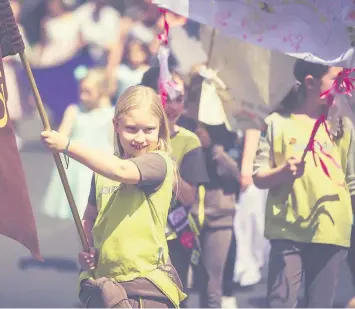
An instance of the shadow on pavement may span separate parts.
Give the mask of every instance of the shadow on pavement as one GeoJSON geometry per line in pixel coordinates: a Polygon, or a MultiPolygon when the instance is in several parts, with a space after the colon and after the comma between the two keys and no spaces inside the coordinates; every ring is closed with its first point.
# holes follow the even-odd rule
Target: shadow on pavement
{"type": "Polygon", "coordinates": [[[63,272],[79,272],[79,268],[76,261],[69,259],[65,258],[45,257],[44,258],[44,262],[40,262],[32,258],[21,258],[18,263],[18,267],[23,270],[25,270],[35,268],[48,269],[52,269],[63,272]]]}

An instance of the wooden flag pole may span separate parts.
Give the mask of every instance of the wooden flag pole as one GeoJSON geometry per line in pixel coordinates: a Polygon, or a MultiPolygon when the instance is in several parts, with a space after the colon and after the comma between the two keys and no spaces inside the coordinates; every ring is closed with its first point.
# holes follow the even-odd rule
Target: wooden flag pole
{"type": "MultiPolygon", "coordinates": [[[[58,152],[53,152],[53,156],[65,191],[71,210],[75,223],[84,251],[89,252],[90,249],[81,221],[73,196],[72,192],[69,185],[65,170],[59,154],[58,152]]],[[[29,81],[35,98],[37,108],[44,126],[44,129],[50,131],[51,129],[50,123],[46,112],[39,92],[28,60],[24,52],[20,52],[20,56],[23,64],[29,81]]]]}
{"type": "Polygon", "coordinates": [[[211,35],[210,43],[209,46],[207,62],[207,68],[209,68],[212,56],[212,55],[214,44],[216,34],[216,30],[217,29],[213,28],[211,35]]]}

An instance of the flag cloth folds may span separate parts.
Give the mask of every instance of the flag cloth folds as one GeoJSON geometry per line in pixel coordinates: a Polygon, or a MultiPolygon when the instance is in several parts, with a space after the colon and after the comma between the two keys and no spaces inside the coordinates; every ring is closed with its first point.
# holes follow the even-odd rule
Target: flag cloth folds
{"type": "Polygon", "coordinates": [[[17,54],[24,50],[24,44],[15,20],[8,0],[0,0],[0,234],[7,236],[21,243],[30,250],[34,258],[41,260],[36,227],[29,196],[24,173],[16,142],[12,123],[8,115],[6,102],[8,97],[2,59],[3,57],[17,54]]]}

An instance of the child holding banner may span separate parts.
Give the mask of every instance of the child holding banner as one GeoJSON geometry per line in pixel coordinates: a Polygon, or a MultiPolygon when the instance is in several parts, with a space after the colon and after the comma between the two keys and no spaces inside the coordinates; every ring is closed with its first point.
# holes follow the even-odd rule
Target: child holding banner
{"type": "Polygon", "coordinates": [[[89,243],[92,247],[90,253],[83,252],[79,254],[79,261],[84,270],[94,270],[95,280],[91,278],[89,272],[82,272],[80,276],[80,297],[87,307],[96,308],[134,307],[165,308],[177,307],[186,296],[181,292],[181,284],[174,268],[169,261],[169,253],[165,231],[176,172],[175,165],[169,156],[170,144],[168,122],[159,97],[152,89],[142,86],[135,86],[126,90],[118,100],[113,121],[116,135],[117,149],[116,155],[90,149],[57,132],[41,132],[45,145],[52,150],[62,152],[91,169],[95,172],[88,204],[84,215],[83,224],[89,243]]]}
{"type": "Polygon", "coordinates": [[[315,308],[320,307],[331,308],[333,304],[340,266],[345,259],[350,245],[350,237],[353,220],[352,213],[352,198],[355,194],[355,179],[354,158],[355,154],[354,133],[348,126],[345,118],[341,118],[336,132],[330,136],[324,127],[320,127],[315,137],[315,146],[314,153],[307,156],[304,163],[301,159],[316,121],[321,114],[327,114],[328,107],[326,99],[320,98],[320,94],[331,88],[341,69],[307,62],[303,60],[297,60],[294,67],[294,74],[298,82],[282,102],[279,110],[266,118],[266,128],[261,137],[254,165],[254,182],[257,187],[269,190],[266,208],[265,235],[270,240],[271,248],[269,261],[267,293],[269,307],[296,307],[303,274],[305,275],[306,307],[315,308]],[[330,176],[326,176],[320,165],[325,165],[330,176]]]}

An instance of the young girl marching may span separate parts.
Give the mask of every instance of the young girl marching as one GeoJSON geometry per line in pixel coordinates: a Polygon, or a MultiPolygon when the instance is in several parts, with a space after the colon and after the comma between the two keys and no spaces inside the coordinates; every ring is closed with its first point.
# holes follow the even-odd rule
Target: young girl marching
{"type": "MultiPolygon", "coordinates": [[[[204,154],[199,140],[196,134],[176,124],[184,109],[184,99],[185,87],[182,78],[174,71],[171,76],[180,95],[174,99],[167,98],[165,109],[169,124],[169,130],[172,146],[172,156],[179,168],[178,185],[174,187],[174,193],[176,197],[169,213],[169,220],[167,228],[167,237],[171,259],[180,277],[184,287],[187,285],[188,272],[190,264],[192,250],[184,245],[183,236],[186,229],[181,228],[188,220],[188,214],[196,200],[198,193],[198,189],[200,185],[208,182],[208,176],[204,154]]],[[[152,67],[143,75],[142,84],[150,87],[159,93],[159,81],[160,67],[152,67]]],[[[187,301],[183,301],[182,307],[187,307],[187,301]]]]}
{"type": "Polygon", "coordinates": [[[310,152],[303,163],[301,158],[317,118],[323,113],[327,114],[327,100],[319,98],[323,92],[331,88],[341,68],[329,67],[297,60],[294,69],[294,74],[298,82],[282,102],[280,110],[270,115],[266,120],[267,128],[261,137],[254,165],[254,183],[260,188],[269,189],[266,212],[265,234],[271,241],[271,248],[268,273],[267,298],[269,307],[296,307],[303,274],[305,278],[305,306],[312,308],[321,307],[332,308],[341,264],[345,260],[350,242],[351,227],[353,222],[351,196],[355,194],[355,182],[353,130],[347,127],[345,119],[340,119],[336,134],[332,135],[330,140],[325,128],[321,126],[315,137],[316,150],[314,158],[310,152]],[[321,160],[325,163],[331,177],[326,176],[321,166],[321,160]]]}
{"type": "Polygon", "coordinates": [[[95,172],[88,204],[83,219],[83,224],[89,242],[92,247],[90,253],[83,252],[79,254],[79,262],[84,270],[94,270],[95,280],[85,271],[80,274],[80,297],[87,307],[153,307],[157,308],[178,307],[180,302],[187,296],[180,289],[181,284],[175,270],[169,261],[169,253],[165,234],[168,212],[171,200],[174,181],[176,177],[174,164],[169,155],[170,143],[168,124],[159,96],[151,89],[143,86],[135,86],[126,90],[118,100],[113,121],[117,139],[118,150],[116,155],[90,149],[57,132],[42,131],[43,141],[49,149],[65,153],[73,159],[85,165],[95,172]]]}
{"type": "MultiPolygon", "coordinates": [[[[79,141],[93,148],[113,153],[113,139],[112,118],[114,113],[114,109],[110,102],[107,92],[107,80],[104,69],[96,68],[89,70],[85,78],[80,83],[79,90],[80,104],[69,105],[66,110],[61,124],[58,130],[63,135],[69,136],[74,140],[79,141]]],[[[56,169],[53,171],[48,190],[43,202],[43,213],[51,217],[62,219],[70,219],[72,216],[69,205],[58,174],[56,169]]],[[[87,203],[90,186],[90,182],[92,171],[84,165],[74,161],[69,163],[67,171],[67,175],[81,218],[84,213],[87,203]]]]}

